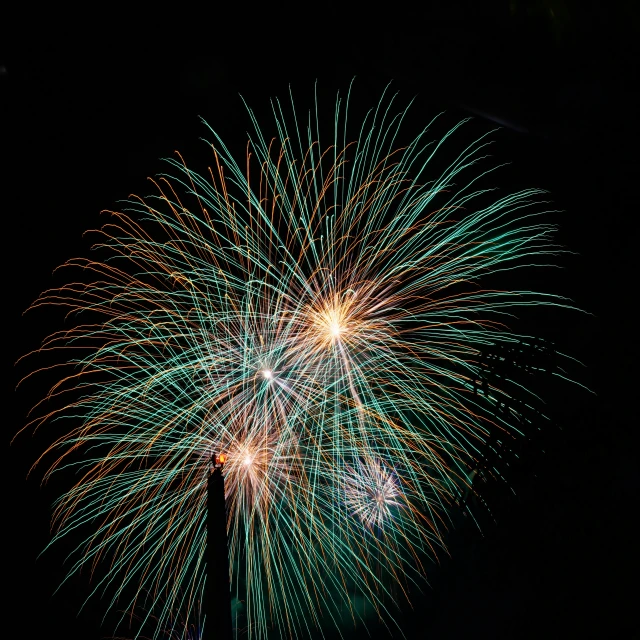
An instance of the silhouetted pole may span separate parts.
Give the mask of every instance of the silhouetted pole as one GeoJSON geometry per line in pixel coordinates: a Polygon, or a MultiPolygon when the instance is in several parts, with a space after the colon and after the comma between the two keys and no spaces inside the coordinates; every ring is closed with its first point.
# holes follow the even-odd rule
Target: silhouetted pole
{"type": "Polygon", "coordinates": [[[207,511],[207,543],[206,550],[207,572],[205,590],[205,609],[206,621],[202,640],[232,640],[232,628],[230,591],[225,498],[223,468],[225,460],[225,455],[216,455],[212,460],[212,470],[208,480],[207,511]]]}

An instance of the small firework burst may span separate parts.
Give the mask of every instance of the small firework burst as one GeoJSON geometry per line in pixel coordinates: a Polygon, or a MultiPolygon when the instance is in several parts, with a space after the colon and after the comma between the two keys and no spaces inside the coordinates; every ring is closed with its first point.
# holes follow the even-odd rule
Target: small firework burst
{"type": "Polygon", "coordinates": [[[353,467],[347,466],[345,476],[346,505],[352,515],[360,520],[368,529],[382,529],[387,521],[393,518],[394,509],[401,507],[403,498],[396,475],[379,460],[373,459],[364,463],[359,460],[353,467]]]}

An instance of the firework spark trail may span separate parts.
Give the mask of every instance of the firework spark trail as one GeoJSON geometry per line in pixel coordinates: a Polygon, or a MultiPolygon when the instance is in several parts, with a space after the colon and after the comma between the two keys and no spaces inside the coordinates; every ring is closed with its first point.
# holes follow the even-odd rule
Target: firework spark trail
{"type": "Polygon", "coordinates": [[[571,307],[563,298],[529,292],[482,289],[482,278],[507,269],[551,263],[560,250],[551,242],[553,227],[545,223],[545,193],[533,188],[498,198],[482,185],[492,169],[473,172],[488,152],[486,135],[469,145],[438,174],[437,151],[464,123],[457,124],[437,142],[427,142],[428,126],[405,148],[395,143],[406,110],[393,115],[393,99],[383,98],[351,142],[345,127],[348,100],[336,102],[334,140],[322,147],[312,115],[304,130],[291,101],[294,126],[291,134],[280,102],[272,104],[279,136],[265,139],[251,110],[255,131],[248,144],[246,162],[239,166],[213,129],[213,164],[208,175],[196,175],[181,158],[168,160],[174,172],[154,179],[157,195],[133,199],[103,227],[97,247],[111,256],[103,262],[77,258],[66,264],[94,274],[90,284],[75,282],[43,294],[33,306],[62,305],[90,321],[50,336],[41,349],[75,348],[83,355],[68,360],[72,370],[48,397],[74,397],[33,423],[67,416],[81,423],[41,456],[59,452],[48,473],[70,466],[77,467],[81,479],[55,506],[56,541],[80,526],[89,533],[69,572],[106,565],[95,581],[94,593],[110,593],[110,606],[136,592],[163,603],[157,629],[171,620],[177,606],[196,611],[204,584],[205,488],[210,456],[216,451],[226,451],[232,589],[245,608],[243,624],[251,637],[264,637],[273,625],[286,635],[340,620],[336,602],[343,602],[355,619],[362,615],[350,604],[355,595],[363,596],[382,618],[391,621],[395,590],[420,581],[424,560],[442,548],[451,500],[464,488],[491,425],[514,432],[506,417],[492,419],[472,392],[471,373],[479,349],[488,344],[518,342],[502,323],[521,306],[541,303],[571,307]]]}

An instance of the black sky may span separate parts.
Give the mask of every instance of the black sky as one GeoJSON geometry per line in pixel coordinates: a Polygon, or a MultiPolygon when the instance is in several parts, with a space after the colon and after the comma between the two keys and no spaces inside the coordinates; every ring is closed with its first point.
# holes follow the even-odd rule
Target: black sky
{"type": "MultiPolygon", "coordinates": [[[[129,12],[96,8],[87,16],[60,9],[23,9],[18,20],[5,22],[4,72],[0,76],[6,145],[3,177],[5,282],[9,287],[9,327],[5,332],[11,417],[7,440],[24,424],[27,410],[46,388],[35,382],[13,393],[13,386],[29,368],[12,364],[62,321],[54,313],[20,315],[42,290],[59,282],[50,274],[64,260],[89,252],[82,231],[100,226],[100,213],[131,193],[146,193],[146,177],[162,169],[159,159],[179,150],[203,169],[209,160],[200,115],[240,150],[249,123],[238,94],[268,118],[268,97],[286,95],[290,83],[298,104],[310,104],[316,78],[327,102],[355,76],[356,109],[373,105],[389,80],[404,104],[417,95],[405,128],[413,134],[443,108],[447,124],[475,112],[478,131],[503,123],[494,152],[500,161],[512,161],[504,187],[536,186],[548,189],[559,209],[560,239],[576,256],[563,258],[564,271],[540,286],[560,290],[593,315],[541,329],[588,366],[581,378],[598,396],[573,394],[553,399],[564,429],[548,440],[543,461],[518,498],[500,506],[500,523],[480,536],[463,527],[451,537],[451,555],[434,574],[433,590],[402,618],[408,638],[602,637],[637,636],[634,591],[637,555],[633,521],[639,487],[634,403],[637,341],[637,271],[635,267],[638,207],[638,70],[639,12],[634,2],[520,1],[505,2],[392,3],[384,9],[346,10],[342,3],[300,6],[293,12],[277,5],[229,6],[217,11],[129,12]]],[[[46,434],[21,437],[7,450],[5,530],[9,533],[5,604],[10,637],[96,640],[110,635],[109,627],[99,628],[103,608],[98,600],[77,618],[76,613],[89,584],[86,575],[75,579],[59,595],[51,596],[64,575],[62,547],[35,561],[47,542],[50,507],[60,487],[39,488],[39,473],[26,480],[27,469],[50,437],[46,434]]],[[[360,629],[352,638],[367,637],[360,629]]]]}

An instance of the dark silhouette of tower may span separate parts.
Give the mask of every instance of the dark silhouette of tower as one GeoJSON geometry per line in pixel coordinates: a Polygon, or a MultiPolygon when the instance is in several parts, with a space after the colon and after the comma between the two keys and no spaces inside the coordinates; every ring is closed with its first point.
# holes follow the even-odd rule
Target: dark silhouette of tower
{"type": "Polygon", "coordinates": [[[223,468],[225,460],[225,456],[221,454],[212,458],[212,467],[207,486],[207,531],[206,564],[207,572],[205,590],[205,624],[202,640],[232,640],[232,629],[231,608],[225,498],[223,468]]]}

